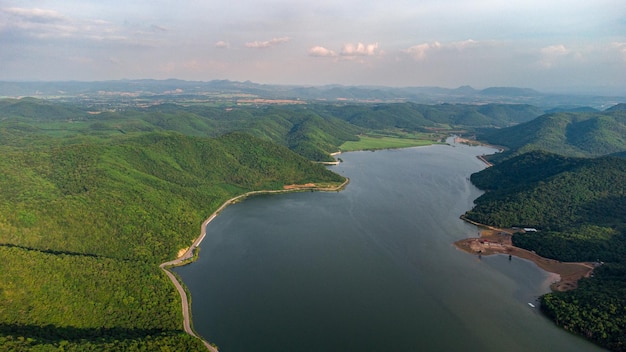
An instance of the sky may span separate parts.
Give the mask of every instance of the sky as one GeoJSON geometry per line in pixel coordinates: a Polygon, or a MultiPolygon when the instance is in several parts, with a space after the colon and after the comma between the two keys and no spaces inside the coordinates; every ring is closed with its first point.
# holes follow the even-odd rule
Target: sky
{"type": "Polygon", "coordinates": [[[174,0],[100,0],[26,1],[0,0],[0,81],[90,81],[128,79],[179,79],[205,81],[223,79],[271,84],[320,85],[331,84],[357,85],[458,87],[466,84],[476,88],[507,86],[532,88],[542,91],[626,93],[626,0],[389,0],[385,1],[349,0],[174,0]]]}

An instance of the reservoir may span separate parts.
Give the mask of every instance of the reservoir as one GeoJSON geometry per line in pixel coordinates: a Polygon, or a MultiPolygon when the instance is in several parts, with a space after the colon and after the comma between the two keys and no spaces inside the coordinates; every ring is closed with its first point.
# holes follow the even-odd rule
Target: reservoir
{"type": "Polygon", "coordinates": [[[453,241],[478,235],[478,228],[460,220],[459,216],[472,207],[473,200],[482,193],[470,183],[469,176],[486,166],[474,156],[493,153],[495,149],[454,144],[449,138],[451,144],[371,152],[353,152],[340,155],[343,162],[330,168],[352,180],[342,192],[311,192],[257,196],[228,207],[207,226],[207,235],[202,243],[199,259],[193,264],[175,269],[191,292],[194,329],[207,340],[216,344],[222,352],[283,351],[601,351],[597,347],[556,327],[538,311],[537,296],[547,292],[554,277],[527,261],[502,255],[478,257],[455,249],[453,241]]]}

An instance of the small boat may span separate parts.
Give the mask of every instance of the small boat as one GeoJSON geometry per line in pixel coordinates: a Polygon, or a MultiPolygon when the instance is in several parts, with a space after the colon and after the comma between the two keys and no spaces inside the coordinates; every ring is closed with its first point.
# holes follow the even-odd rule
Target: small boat
{"type": "Polygon", "coordinates": [[[535,308],[535,305],[529,302],[528,304],[531,308],[535,308]]]}

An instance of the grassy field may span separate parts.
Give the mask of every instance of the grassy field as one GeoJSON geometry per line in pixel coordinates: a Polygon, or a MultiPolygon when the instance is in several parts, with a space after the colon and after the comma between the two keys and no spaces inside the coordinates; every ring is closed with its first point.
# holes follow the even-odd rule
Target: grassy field
{"type": "Polygon", "coordinates": [[[383,149],[401,148],[430,145],[437,143],[438,138],[436,138],[429,134],[408,134],[405,136],[371,136],[363,135],[359,136],[359,141],[347,141],[338,148],[342,151],[370,150],[383,149]]]}

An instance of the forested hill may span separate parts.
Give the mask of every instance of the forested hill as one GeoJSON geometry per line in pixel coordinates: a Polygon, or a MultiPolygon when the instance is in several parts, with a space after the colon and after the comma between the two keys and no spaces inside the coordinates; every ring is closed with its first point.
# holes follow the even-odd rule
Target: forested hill
{"type": "Polygon", "coordinates": [[[529,121],[543,114],[542,110],[534,106],[523,104],[490,104],[480,105],[458,104],[441,104],[431,105],[408,103],[397,104],[353,105],[339,106],[327,105],[322,107],[331,114],[358,126],[370,129],[382,129],[392,127],[414,130],[427,127],[456,126],[467,128],[472,128],[489,126],[496,127],[504,127],[524,122],[529,121]]]}
{"type": "Polygon", "coordinates": [[[105,139],[82,139],[50,144],[48,139],[32,139],[29,147],[0,146],[0,258],[0,349],[13,350],[37,349],[94,350],[203,350],[203,345],[183,332],[180,299],[171,283],[158,267],[159,263],[176,257],[179,250],[189,246],[198,235],[202,221],[224,201],[246,191],[262,189],[281,189],[284,184],[339,184],[343,178],[279,145],[239,133],[228,134],[215,139],[186,136],[170,131],[105,139]]]}
{"type": "MultiPolygon", "coordinates": [[[[626,229],[626,160],[620,158],[606,157],[594,159],[570,158],[543,152],[530,152],[508,160],[473,175],[471,179],[476,186],[487,191],[475,201],[476,207],[467,213],[467,217],[477,222],[502,227],[532,227],[547,231],[567,232],[590,226],[598,226],[620,232],[626,229]]],[[[552,253],[549,257],[572,261],[593,260],[602,257],[587,247],[576,256],[563,253],[552,253]]],[[[611,257],[616,260],[616,254],[611,257]]]]}
{"type": "Polygon", "coordinates": [[[626,110],[616,108],[607,110],[603,112],[555,113],[543,115],[531,121],[514,126],[497,130],[489,130],[479,134],[478,138],[492,144],[506,147],[508,150],[501,154],[493,156],[493,160],[499,160],[533,150],[543,150],[568,156],[591,157],[626,151],[626,110]]]}
{"type": "Polygon", "coordinates": [[[222,106],[194,104],[159,104],[146,107],[136,107],[82,106],[52,102],[29,98],[0,100],[0,141],[5,144],[27,143],[31,135],[60,136],[102,136],[160,131],[176,131],[187,135],[202,136],[216,136],[235,131],[240,131],[283,145],[312,160],[323,161],[333,161],[329,154],[335,152],[343,142],[357,140],[357,134],[375,130],[389,130],[411,132],[429,132],[456,129],[473,129],[477,127],[504,127],[531,120],[543,113],[540,109],[529,105],[497,104],[475,105],[452,104],[424,105],[409,103],[365,104],[303,104],[280,106],[222,106]]]}
{"type": "Polygon", "coordinates": [[[586,158],[570,158],[538,151],[533,151],[504,161],[473,175],[471,181],[486,192],[475,201],[475,207],[464,216],[479,223],[502,227],[533,227],[540,231],[513,234],[513,245],[535,251],[545,257],[566,261],[601,261],[605,264],[594,270],[594,278],[582,279],[577,290],[565,292],[555,292],[541,297],[542,308],[556,323],[601,345],[615,351],[626,351],[626,245],[626,159],[616,157],[586,158]]]}
{"type": "Polygon", "coordinates": [[[26,151],[3,147],[3,156],[0,160],[2,199],[0,215],[0,242],[41,250],[63,251],[116,258],[160,262],[175,255],[178,249],[185,247],[190,239],[195,237],[199,225],[208,214],[208,210],[215,208],[230,196],[257,189],[280,189],[283,184],[331,182],[341,183],[343,178],[281,146],[239,133],[230,134],[214,139],[187,136],[171,133],[148,133],[134,137],[121,137],[106,141],[40,148],[26,151]]]}

